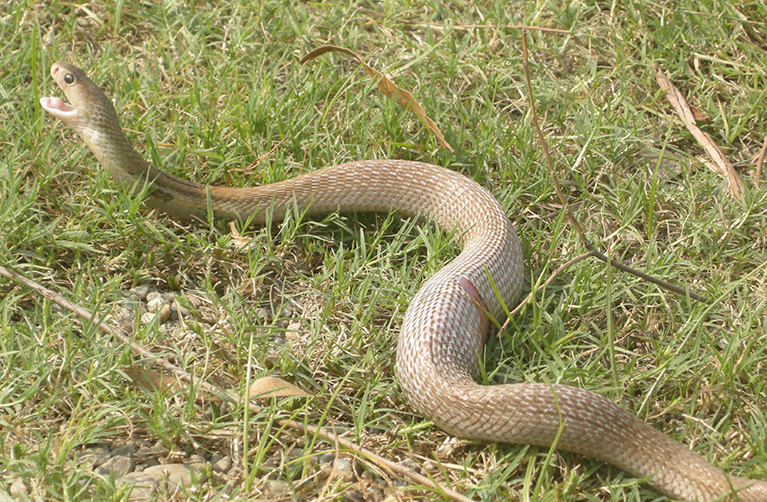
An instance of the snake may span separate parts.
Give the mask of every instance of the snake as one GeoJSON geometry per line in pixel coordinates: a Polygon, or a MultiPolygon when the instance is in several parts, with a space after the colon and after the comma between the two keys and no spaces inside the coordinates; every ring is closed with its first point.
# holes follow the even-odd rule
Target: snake
{"type": "Polygon", "coordinates": [[[413,408],[449,434],[469,440],[525,444],[567,451],[604,461],[648,482],[655,490],[674,499],[703,502],[718,500],[767,502],[767,482],[730,476],[681,444],[599,394],[573,386],[545,383],[478,384],[479,360],[493,321],[503,321],[525,285],[523,250],[514,227],[498,201],[482,185],[455,171],[426,163],[401,160],[366,160],[336,165],[263,186],[236,188],[204,185],[182,179],[152,166],[134,149],[122,129],[113,102],[80,68],[64,62],[55,62],[50,74],[69,102],[56,97],[42,97],[39,102],[44,110],[73,129],[83,140],[103,168],[126,190],[144,190],[146,204],[178,218],[215,217],[265,224],[269,216],[276,222],[295,207],[309,215],[331,212],[398,212],[404,216],[427,219],[456,236],[461,250],[456,257],[422,284],[405,311],[397,344],[396,375],[404,395],[413,408]]]}

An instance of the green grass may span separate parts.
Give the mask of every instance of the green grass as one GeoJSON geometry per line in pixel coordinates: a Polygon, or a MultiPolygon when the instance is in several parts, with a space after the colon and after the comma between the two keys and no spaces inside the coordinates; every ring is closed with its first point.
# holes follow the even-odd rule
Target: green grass
{"type": "MultiPolygon", "coordinates": [[[[145,284],[206,299],[184,329],[139,328],[134,339],[196,374],[228,389],[244,386],[249,364],[253,375],[277,374],[318,396],[307,406],[267,406],[243,424],[243,411],[186,399],[159,399],[131,388],[120,369],[142,363],[121,345],[19,286],[0,279],[0,494],[16,476],[29,480],[29,499],[122,499],[122,492],[90,477],[72,461],[84,445],[142,439],[181,452],[228,452],[248,435],[247,473],[226,488],[234,500],[259,496],[264,477],[293,482],[300,499],[342,495],[358,488],[316,480],[314,458],[334,447],[276,428],[275,416],[336,426],[384,456],[399,461],[409,456],[437,479],[478,500],[648,500],[659,496],[618,470],[576,456],[520,446],[457,442],[411,411],[393,377],[396,337],[403,313],[420,283],[456,254],[449,234],[384,215],[331,215],[310,221],[297,216],[270,228],[246,229],[256,244],[244,253],[234,251],[226,222],[185,226],[149,210],[117,188],[71,131],[42,112],[38,97],[61,94],[47,73],[52,62],[63,59],[81,66],[114,100],[133,143],[166,170],[198,182],[244,186],[271,182],[345,161],[376,158],[421,160],[448,166],[486,185],[504,205],[523,239],[531,284],[543,282],[551,271],[585,249],[565,222],[530,121],[522,69],[520,32],[510,25],[537,25],[572,30],[568,35],[529,32],[530,66],[537,110],[568,197],[593,242],[612,256],[667,281],[684,285],[714,300],[709,306],[672,294],[592,260],[579,262],[535,298],[504,333],[493,337],[484,359],[488,381],[556,381],[588,388],[610,398],[731,473],[767,480],[767,295],[767,195],[753,186],[751,165],[767,132],[767,37],[763,23],[767,10],[761,1],[559,2],[362,2],[343,4],[299,2],[88,2],[87,10],[72,3],[10,0],[0,10],[0,262],[104,315],[135,285],[145,284]],[[658,63],[692,103],[712,118],[704,127],[739,169],[751,190],[742,204],[731,199],[724,181],[705,166],[701,149],[677,120],[654,80],[651,64],[658,63]],[[415,95],[457,151],[450,155],[413,116],[382,96],[355,62],[330,54],[301,67],[299,57],[325,42],[350,48],[415,95]],[[675,154],[669,175],[648,153],[665,147],[675,154]]],[[[228,480],[215,478],[177,498],[216,500],[228,480]]]]}

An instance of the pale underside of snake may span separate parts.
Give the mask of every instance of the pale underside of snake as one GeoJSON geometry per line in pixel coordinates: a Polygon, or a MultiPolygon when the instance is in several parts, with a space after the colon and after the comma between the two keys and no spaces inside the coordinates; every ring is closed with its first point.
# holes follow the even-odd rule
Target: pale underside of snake
{"type": "Polygon", "coordinates": [[[147,183],[152,186],[146,204],[181,218],[205,216],[210,206],[215,217],[264,222],[266,209],[271,208],[275,220],[283,217],[288,207],[296,205],[310,213],[396,210],[407,216],[424,216],[460,236],[462,253],[422,285],[405,313],[398,342],[396,368],[399,381],[410,404],[447,432],[466,439],[551,446],[561,428],[556,448],[600,459],[646,480],[662,493],[683,500],[711,501],[718,498],[754,502],[767,502],[767,483],[728,476],[693,452],[598,394],[570,386],[530,383],[483,386],[474,382],[489,326],[487,312],[495,319],[505,318],[500,298],[508,305],[514,304],[524,282],[522,249],[512,225],[493,196],[476,182],[445,168],[418,162],[391,160],[360,161],[334,166],[271,185],[246,188],[227,188],[201,185],[178,178],[152,167],[131,146],[120,125],[113,104],[82,70],[60,61],[51,67],[52,77],[68,98],[69,104],[56,97],[40,98],[42,108],[77,131],[100,163],[127,190],[147,183]]]}

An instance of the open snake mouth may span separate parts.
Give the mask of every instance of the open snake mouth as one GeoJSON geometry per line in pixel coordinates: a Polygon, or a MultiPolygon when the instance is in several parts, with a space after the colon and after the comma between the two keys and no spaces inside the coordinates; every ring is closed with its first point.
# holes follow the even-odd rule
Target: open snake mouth
{"type": "Polygon", "coordinates": [[[78,111],[76,108],[57,97],[42,97],[39,101],[42,108],[55,117],[66,122],[70,121],[78,116],[78,111]]]}

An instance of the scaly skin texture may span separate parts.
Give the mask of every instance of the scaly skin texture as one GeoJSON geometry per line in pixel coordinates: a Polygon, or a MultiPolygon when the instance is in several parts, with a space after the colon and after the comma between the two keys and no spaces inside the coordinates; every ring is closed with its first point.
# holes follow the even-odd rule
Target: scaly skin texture
{"type": "Polygon", "coordinates": [[[738,500],[745,502],[767,502],[767,483],[730,477],[688,449],[597,394],[570,386],[541,384],[478,385],[473,379],[479,371],[477,355],[485,343],[488,326],[487,311],[497,320],[505,316],[499,297],[509,306],[515,302],[524,282],[522,250],[514,229],[493,196],[472,180],[446,169],[422,163],[392,160],[354,162],[328,168],[271,185],[248,188],[227,188],[199,185],[167,174],[148,164],[131,146],[121,129],[112,103],[80,69],[58,61],[50,72],[71,103],[67,104],[58,98],[41,98],[43,108],[76,130],[104,168],[120,183],[128,188],[150,184],[149,205],[183,218],[206,214],[209,202],[215,217],[242,219],[263,223],[268,207],[278,219],[294,204],[311,214],[333,211],[387,211],[395,209],[406,215],[422,215],[460,236],[463,249],[459,256],[427,281],[414,297],[406,313],[398,342],[397,375],[411,405],[451,434],[470,439],[550,446],[561,428],[556,448],[600,459],[648,480],[657,490],[672,497],[689,501],[738,500]]]}

